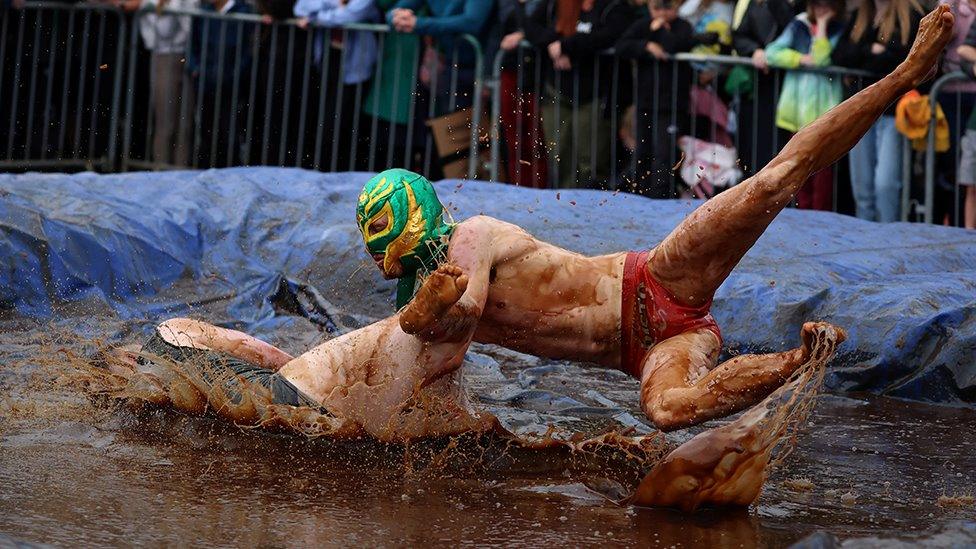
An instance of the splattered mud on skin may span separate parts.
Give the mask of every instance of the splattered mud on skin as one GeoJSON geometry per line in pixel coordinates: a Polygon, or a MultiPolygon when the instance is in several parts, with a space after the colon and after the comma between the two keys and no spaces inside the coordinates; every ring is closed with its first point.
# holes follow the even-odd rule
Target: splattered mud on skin
{"type": "MultiPolygon", "coordinates": [[[[161,417],[185,422],[187,416],[198,416],[224,422],[260,437],[260,431],[297,435],[296,441],[315,439],[362,442],[371,439],[355,422],[337,417],[327,411],[269,403],[270,394],[264,387],[228,373],[225,368],[218,371],[206,360],[175,363],[165,358],[139,353],[151,364],[149,371],[114,373],[125,370],[127,366],[118,364],[111,347],[98,340],[85,340],[69,334],[61,334],[54,342],[42,345],[26,361],[40,367],[33,377],[38,388],[71,390],[89,401],[77,403],[91,418],[104,419],[115,413],[156,422],[161,417]],[[203,383],[202,379],[213,379],[212,383],[203,383]]],[[[374,441],[366,445],[386,448],[408,474],[431,474],[458,469],[471,470],[497,469],[503,464],[513,464],[528,455],[542,453],[580,474],[609,479],[615,484],[634,486],[643,474],[667,453],[669,445],[661,433],[634,437],[631,430],[614,430],[598,434],[575,433],[552,426],[542,435],[514,434],[493,421],[482,423],[487,429],[436,439],[411,441],[404,445],[374,441]]],[[[405,415],[417,415],[433,423],[456,418],[456,405],[420,394],[405,405],[405,415]]]]}
{"type": "MultiPolygon", "coordinates": [[[[806,417],[822,384],[825,367],[835,351],[836,337],[831,328],[821,329],[809,360],[798,368],[786,385],[729,425],[705,432],[670,454],[663,435],[635,436],[631,433],[615,431],[596,436],[566,433],[552,426],[539,437],[518,436],[503,429],[488,413],[465,434],[463,445],[456,437],[427,459],[427,467],[439,470],[472,448],[469,442],[491,429],[506,445],[535,450],[565,449],[582,456],[612,455],[611,463],[622,465],[621,470],[589,479],[589,485],[613,498],[640,505],[678,506],[690,511],[703,504],[749,505],[757,498],[770,469],[781,462],[795,445],[797,430],[806,417]],[[651,470],[634,491],[632,482],[647,470],[651,470]],[[628,480],[629,488],[618,480],[628,480]]],[[[62,380],[66,379],[97,401],[140,409],[146,407],[172,407],[191,415],[213,415],[241,427],[288,432],[311,438],[358,439],[368,436],[358,424],[324,410],[271,404],[269,391],[203,359],[176,363],[158,356],[142,355],[150,365],[134,371],[100,342],[94,342],[98,359],[92,361],[63,346],[53,354],[46,352],[33,358],[62,380]]],[[[443,424],[458,420],[457,405],[417,393],[390,424],[421,425],[419,432],[440,432],[443,424]],[[422,427],[433,424],[430,431],[422,427]]]]}
{"type": "Polygon", "coordinates": [[[787,382],[761,402],[727,425],[705,431],[672,452],[644,478],[633,495],[624,501],[632,504],[675,506],[691,512],[703,504],[748,506],[758,498],[772,469],[783,463],[796,446],[797,436],[812,410],[823,383],[827,365],[834,355],[839,337],[833,326],[825,325],[816,329],[814,343],[807,361],[796,369],[787,382]]]}
{"type": "MultiPolygon", "coordinates": [[[[957,436],[976,424],[973,411],[869,397],[864,400],[822,395],[787,465],[773,471],[758,502],[749,509],[698,510],[693,516],[667,510],[613,506],[582,486],[605,473],[627,488],[635,485],[646,471],[604,445],[597,456],[575,453],[561,446],[541,450],[529,449],[491,433],[476,437],[455,437],[455,446],[444,453],[451,440],[421,441],[405,446],[356,439],[339,441],[243,428],[209,416],[192,417],[151,406],[139,408],[91,406],[82,392],[67,385],[57,385],[29,359],[38,345],[54,342],[84,357],[96,349],[79,338],[55,337],[47,327],[12,327],[8,321],[0,332],[0,405],[36,403],[44,418],[29,417],[29,407],[13,419],[0,409],[0,530],[22,540],[63,545],[261,545],[284,546],[321,544],[323,539],[347,545],[524,545],[529,538],[565,545],[783,547],[821,529],[843,538],[929,539],[958,520],[973,522],[974,507],[938,507],[939,496],[976,494],[976,439],[957,436]],[[816,487],[800,494],[783,486],[786,479],[809,478],[816,487]],[[854,505],[843,504],[840,496],[851,490],[858,495],[854,505]]],[[[586,402],[589,390],[626,404],[635,415],[637,383],[604,369],[541,361],[482,345],[474,351],[493,356],[507,380],[492,382],[479,374],[479,364],[467,364],[467,380],[478,397],[512,385],[555,391],[586,402]]],[[[127,340],[138,339],[137,329],[125,327],[116,319],[95,318],[90,334],[122,330],[127,340]]],[[[284,347],[297,349],[317,344],[302,326],[284,335],[284,347]]],[[[482,403],[498,414],[535,412],[514,402],[482,403]]],[[[573,430],[591,435],[590,423],[576,422],[573,430]]],[[[681,443],[691,435],[678,432],[668,438],[681,443]]]]}

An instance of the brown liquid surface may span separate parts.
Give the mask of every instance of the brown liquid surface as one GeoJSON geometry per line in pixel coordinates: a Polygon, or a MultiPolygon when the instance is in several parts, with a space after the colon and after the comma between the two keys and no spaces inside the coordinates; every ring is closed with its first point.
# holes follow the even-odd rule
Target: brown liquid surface
{"type": "MultiPolygon", "coordinates": [[[[584,487],[608,476],[630,489],[650,465],[610,444],[591,452],[572,453],[564,448],[537,450],[515,447],[494,435],[416,444],[408,448],[359,440],[338,442],[242,429],[211,418],[192,418],[158,410],[140,412],[94,407],[75,389],[52,386],[45,374],[32,381],[36,368],[18,362],[49,341],[32,330],[0,334],[5,359],[0,375],[0,531],[10,539],[66,545],[173,544],[235,545],[516,544],[621,544],[699,546],[781,546],[820,529],[844,538],[870,536],[910,539],[931,535],[953,520],[976,520],[974,505],[952,505],[944,497],[976,494],[976,437],[970,436],[976,412],[874,398],[861,400],[821,396],[793,453],[772,475],[756,505],[747,510],[703,510],[691,516],[674,511],[619,507],[584,487]]],[[[540,389],[564,387],[569,380],[593,389],[636,410],[636,383],[590,369],[526,364],[500,359],[503,374],[526,380],[538,375],[540,389]]],[[[511,409],[509,426],[527,424],[532,409],[511,409]]],[[[582,400],[585,396],[571,386],[567,392],[582,400]]],[[[671,442],[682,442],[691,435],[678,433],[671,442]]]]}

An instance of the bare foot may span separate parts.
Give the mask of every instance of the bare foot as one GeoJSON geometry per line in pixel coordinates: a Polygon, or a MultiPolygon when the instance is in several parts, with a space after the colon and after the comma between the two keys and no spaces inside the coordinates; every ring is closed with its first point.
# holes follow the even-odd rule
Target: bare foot
{"type": "Polygon", "coordinates": [[[831,331],[835,333],[836,346],[847,340],[847,334],[845,330],[839,327],[826,322],[805,322],[801,329],[801,356],[804,361],[809,358],[816,344],[818,334],[831,331]]]}
{"type": "Polygon", "coordinates": [[[449,264],[445,264],[438,267],[426,280],[411,303],[404,309],[400,316],[400,326],[407,334],[417,334],[430,326],[460,299],[467,287],[468,278],[459,267],[449,264]]]}
{"type": "Polygon", "coordinates": [[[951,38],[954,20],[953,16],[948,5],[941,4],[923,18],[909,54],[900,67],[911,80],[912,86],[916,86],[923,82],[933,75],[937,69],[939,57],[951,38]]]}
{"type": "MultiPolygon", "coordinates": [[[[690,511],[704,504],[717,505],[747,506],[758,497],[768,473],[767,467],[777,442],[792,430],[787,424],[801,425],[805,413],[798,406],[806,396],[780,403],[785,390],[802,391],[816,390],[819,385],[808,377],[774,392],[761,403],[752,407],[731,423],[701,433],[673,451],[646,476],[628,502],[640,505],[668,506],[690,511]],[[773,429],[763,425],[770,418],[777,422],[773,429]],[[790,409],[800,410],[799,415],[791,415],[790,409]]],[[[792,352],[801,355],[788,364],[788,376],[812,359],[820,362],[813,364],[822,370],[838,344],[847,338],[845,330],[825,322],[806,322],[801,329],[802,346],[792,352]]]]}
{"type": "Polygon", "coordinates": [[[760,440],[760,431],[742,420],[701,433],[671,452],[648,473],[632,496],[625,502],[645,506],[675,507],[689,512],[705,504],[716,506],[748,506],[758,497],[766,477],[767,454],[760,440]]]}

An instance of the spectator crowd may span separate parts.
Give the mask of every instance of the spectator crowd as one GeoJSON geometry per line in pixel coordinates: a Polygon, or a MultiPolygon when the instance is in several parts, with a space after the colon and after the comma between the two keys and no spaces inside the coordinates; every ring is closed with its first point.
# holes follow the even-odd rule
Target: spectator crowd
{"type": "MultiPolygon", "coordinates": [[[[742,180],[770,160],[794,133],[904,60],[929,3],[911,0],[252,0],[114,0],[137,24],[138,39],[122,45],[138,72],[128,93],[136,97],[124,120],[147,166],[297,165],[328,170],[376,170],[398,165],[426,172],[431,177],[464,175],[471,142],[486,144],[489,129],[497,125],[498,180],[525,186],[617,189],[657,198],[681,196],[709,197],[742,180]],[[474,121],[479,101],[484,118],[474,121]],[[389,33],[367,25],[388,25],[389,33]]],[[[795,200],[800,208],[849,211],[869,221],[897,221],[902,217],[903,190],[917,196],[916,148],[905,148],[902,135],[922,143],[929,116],[938,117],[936,220],[976,228],[976,27],[976,0],[938,0],[949,5],[956,17],[953,38],[940,71],[968,74],[941,89],[939,112],[928,113],[927,87],[891,106],[843,161],[812,176],[795,200]]],[[[3,83],[28,79],[9,78],[17,39],[11,15],[32,0],[1,0],[4,25],[3,83]]],[[[70,59],[42,74],[69,73],[70,59]]],[[[14,132],[1,144],[14,151],[14,132]]],[[[0,101],[10,101],[10,91],[0,89],[0,101]]],[[[10,128],[22,126],[15,109],[10,128]]],[[[26,100],[21,93],[12,97],[15,107],[26,100]]]]}

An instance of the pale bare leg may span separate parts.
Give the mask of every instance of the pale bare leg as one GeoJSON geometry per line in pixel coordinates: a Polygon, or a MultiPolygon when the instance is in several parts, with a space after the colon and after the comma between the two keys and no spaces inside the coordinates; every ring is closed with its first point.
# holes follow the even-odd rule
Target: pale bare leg
{"type": "Polygon", "coordinates": [[[445,264],[429,276],[410,305],[400,314],[327,342],[294,359],[278,372],[305,393],[322,402],[325,407],[343,417],[355,420],[369,433],[380,439],[394,439],[436,435],[485,427],[486,423],[472,415],[456,398],[457,380],[450,377],[460,366],[470,341],[470,334],[462,341],[430,343],[405,332],[401,326],[405,324],[420,334],[460,298],[466,286],[467,278],[455,267],[445,264]]]}
{"type": "MultiPolygon", "coordinates": [[[[810,356],[816,331],[830,325],[824,323],[807,322],[801,330],[801,347],[785,352],[760,355],[740,355],[713,368],[719,351],[719,339],[709,330],[700,330],[675,336],[655,346],[648,354],[642,366],[641,389],[641,407],[660,430],[668,431],[683,428],[740,411],[760,401],[785,382],[810,356]]],[[[838,344],[846,339],[845,331],[834,327],[838,335],[838,344]]]]}
{"type": "Polygon", "coordinates": [[[781,210],[786,207],[811,174],[833,163],[852,148],[893,101],[922,82],[935,70],[940,55],[951,36],[953,17],[947,6],[939,6],[923,19],[909,56],[894,72],[840,104],[794,135],[782,151],[755,176],[708,201],[693,212],[651,253],[647,264],[651,274],[675,296],[689,305],[698,306],[708,303],[716,290],[781,210]]]}
{"type": "Polygon", "coordinates": [[[805,336],[804,346],[812,348],[812,353],[800,371],[793,374],[791,382],[774,391],[767,400],[751,408],[727,425],[702,432],[673,451],[644,478],[637,490],[627,501],[633,504],[676,507],[690,511],[702,505],[724,505],[747,506],[757,498],[766,479],[771,460],[781,461],[792,449],[790,441],[806,420],[814,397],[819,389],[827,362],[843,337],[830,326],[822,323],[812,327],[805,336]]]}
{"type": "Polygon", "coordinates": [[[157,327],[163,339],[172,344],[177,346],[211,350],[225,353],[268,369],[277,370],[294,358],[291,355],[265,342],[244,333],[235,330],[217,327],[207,323],[187,318],[175,318],[163,322],[157,327]]]}
{"type": "MultiPolygon", "coordinates": [[[[163,338],[174,345],[224,352],[260,365],[273,364],[280,375],[331,412],[354,422],[371,435],[382,440],[398,440],[486,429],[494,425],[491,416],[477,417],[468,410],[465,396],[454,374],[460,366],[470,341],[429,343],[402,331],[400,314],[328,341],[283,364],[279,363],[284,352],[240,332],[224,329],[189,319],[172,319],[159,325],[163,338]]],[[[412,327],[422,332],[460,298],[468,280],[456,267],[442,266],[427,279],[413,302],[403,312],[413,314],[412,327]]],[[[187,376],[158,365],[149,365],[138,380],[152,383],[154,392],[162,394],[151,401],[190,413],[203,413],[212,390],[197,376],[187,376]]],[[[222,400],[211,405],[220,415],[239,423],[249,423],[262,417],[254,406],[242,410],[222,400]]],[[[130,375],[136,373],[135,365],[124,362],[113,367],[130,375]]],[[[124,350],[121,358],[129,356],[124,350]]]]}

